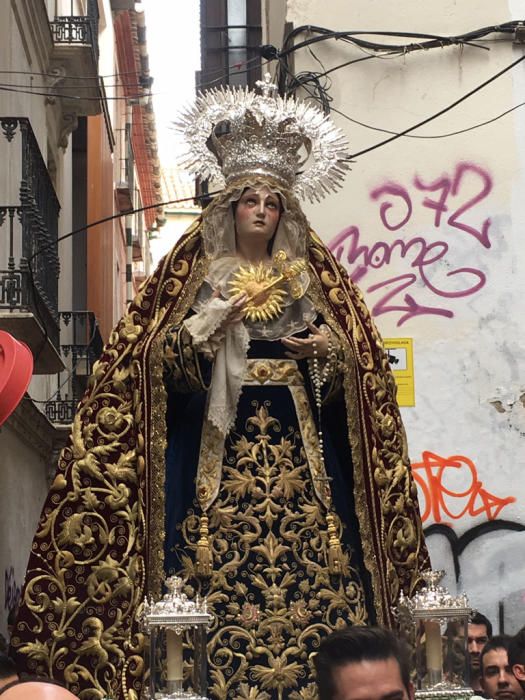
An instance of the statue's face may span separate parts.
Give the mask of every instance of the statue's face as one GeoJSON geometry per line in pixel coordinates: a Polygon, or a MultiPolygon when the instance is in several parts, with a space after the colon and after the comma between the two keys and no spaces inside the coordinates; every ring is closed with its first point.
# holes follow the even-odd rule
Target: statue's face
{"type": "Polygon", "coordinates": [[[241,241],[250,243],[262,241],[268,243],[272,238],[277,228],[281,212],[281,203],[279,197],[266,186],[257,189],[247,188],[243,193],[238,201],[235,213],[235,225],[238,245],[241,241]]]}

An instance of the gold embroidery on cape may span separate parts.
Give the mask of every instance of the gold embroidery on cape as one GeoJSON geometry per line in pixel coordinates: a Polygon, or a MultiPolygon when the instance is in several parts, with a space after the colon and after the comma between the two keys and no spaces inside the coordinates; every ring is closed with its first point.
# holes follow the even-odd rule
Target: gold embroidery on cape
{"type": "Polygon", "coordinates": [[[171,390],[178,393],[189,393],[208,389],[203,380],[199,365],[200,361],[197,352],[194,347],[191,336],[183,324],[176,326],[170,326],[165,334],[163,359],[164,363],[164,381],[171,390]]]}
{"type": "Polygon", "coordinates": [[[164,557],[165,523],[164,513],[165,501],[165,461],[166,439],[166,414],[167,396],[163,380],[163,370],[164,346],[162,334],[158,334],[152,344],[150,352],[150,361],[151,401],[147,407],[150,411],[151,421],[147,422],[149,430],[145,432],[145,438],[149,448],[151,464],[149,472],[151,482],[145,492],[148,498],[149,528],[147,586],[147,591],[152,595],[159,596],[164,578],[164,557]]]}
{"type": "MultiPolygon", "coordinates": [[[[361,292],[352,284],[355,301],[349,292],[350,281],[344,282],[337,265],[321,246],[316,246],[317,238],[313,233],[311,251],[314,259],[331,268],[321,274],[322,283],[329,288],[329,299],[340,311],[346,325],[351,341],[338,334],[346,357],[353,357],[359,366],[365,370],[361,386],[357,386],[357,376],[353,371],[345,372],[343,377],[350,439],[354,464],[354,491],[365,564],[371,575],[378,624],[392,624],[391,607],[396,602],[401,586],[408,595],[413,594],[421,582],[420,572],[427,562],[419,549],[423,540],[421,521],[418,512],[417,489],[411,476],[404,431],[395,398],[395,383],[387,361],[382,342],[374,323],[366,311],[361,292]],[[368,432],[363,415],[370,415],[370,441],[363,441],[361,436],[368,432]],[[354,307],[360,308],[366,320],[367,329],[352,311],[354,307]],[[381,541],[374,539],[371,523],[376,523],[376,532],[380,533],[381,541]],[[363,494],[370,494],[370,510],[366,506],[363,494]],[[366,335],[371,335],[375,347],[370,347],[366,335]],[[358,404],[364,399],[366,405],[358,404]],[[377,492],[378,498],[372,496],[377,492]]],[[[315,298],[316,308],[333,320],[333,314],[326,303],[317,275],[313,275],[311,293],[315,298]]]]}
{"type": "Polygon", "coordinates": [[[91,392],[75,415],[70,442],[61,453],[58,472],[52,486],[52,508],[47,507],[35,537],[43,542],[49,539],[51,544],[33,550],[41,565],[32,569],[24,595],[24,603],[34,615],[34,632],[42,631],[44,618],[52,631],[47,644],[38,641],[22,644],[15,631],[12,642],[28,659],[35,671],[52,676],[66,646],[75,659],[63,668],[64,680],[73,687],[80,674],[93,690],[83,693],[86,699],[103,697],[109,684],[116,690],[117,669],[108,659],[109,650],[123,663],[126,648],[142,649],[141,639],[129,635],[133,620],[132,614],[143,598],[144,567],[140,537],[142,514],[141,504],[129,505],[130,486],[136,483],[140,464],[144,463],[141,442],[128,443],[131,426],[140,417],[141,405],[132,405],[132,393],[127,389],[133,368],[114,368],[130,350],[119,341],[131,334],[140,335],[142,328],[135,321],[137,314],[129,314],[112,336],[113,347],[106,347],[106,356],[114,360],[95,363],[94,372],[99,380],[98,387],[91,382],[91,392]],[[89,596],[81,600],[74,595],[76,578],[84,576],[89,596]],[[118,537],[128,542],[124,558],[114,559],[112,547],[118,537]],[[78,617],[83,617],[83,637],[80,641],[69,634],[78,617]],[[107,626],[98,618],[97,609],[104,604],[113,609],[107,626]],[[65,494],[67,481],[62,473],[70,463],[72,485],[65,494]],[[41,593],[44,585],[55,593],[53,598],[41,593]],[[87,489],[82,481],[87,476],[92,484],[87,489]],[[96,413],[96,421],[89,420],[96,413]]]}
{"type": "Polygon", "coordinates": [[[327,511],[330,511],[332,506],[331,495],[331,490],[324,462],[320,458],[320,449],[318,432],[312,414],[310,403],[304,386],[291,386],[289,388],[293,400],[302,439],[311,475],[313,486],[318,499],[323,505],[327,511]]]}
{"type": "MultiPolygon", "coordinates": [[[[367,624],[367,614],[362,582],[344,546],[344,563],[349,576],[330,577],[327,565],[328,539],[325,510],[316,497],[300,431],[287,428],[271,415],[271,401],[253,402],[253,412],[245,419],[242,434],[231,433],[227,439],[220,493],[208,511],[213,568],[208,595],[209,608],[215,617],[209,636],[208,650],[212,697],[217,700],[259,697],[262,692],[269,698],[309,698],[313,688],[305,681],[311,673],[311,654],[329,631],[348,624],[367,624]]],[[[194,559],[199,533],[199,518],[191,511],[181,526],[183,576],[194,579],[194,559]]],[[[340,519],[335,516],[338,537],[343,534],[340,519]]]]}
{"type": "MultiPolygon", "coordinates": [[[[331,308],[325,300],[317,275],[312,274],[309,292],[316,307],[339,340],[345,360],[345,371],[343,377],[343,385],[350,447],[352,457],[354,484],[355,506],[363,552],[364,565],[370,574],[373,596],[373,603],[378,624],[387,624],[383,613],[384,607],[384,595],[381,588],[380,575],[376,554],[373,545],[372,521],[364,496],[364,464],[369,463],[362,458],[364,448],[359,417],[363,409],[358,405],[359,390],[355,364],[357,351],[351,345],[348,339],[341,331],[331,308]]],[[[321,250],[314,249],[313,254],[319,257],[323,255],[321,250]]],[[[348,327],[353,328],[352,319],[348,319],[348,327]]]]}
{"type": "MultiPolygon", "coordinates": [[[[183,286],[177,302],[166,319],[164,330],[155,336],[152,351],[149,356],[145,353],[145,367],[150,379],[152,400],[149,409],[150,420],[145,423],[151,425],[151,437],[147,440],[148,450],[147,457],[152,480],[149,490],[149,504],[154,508],[150,512],[150,532],[148,544],[148,558],[150,569],[148,577],[148,594],[159,596],[165,576],[164,569],[165,519],[165,474],[166,416],[167,392],[162,378],[163,354],[166,343],[166,336],[170,327],[180,325],[187,314],[206,273],[207,265],[205,258],[199,257],[194,262],[194,270],[190,278],[183,286]]],[[[197,224],[193,229],[195,235],[184,245],[190,253],[199,241],[197,224]]],[[[172,266],[171,260],[178,252],[177,246],[166,261],[173,274],[178,274],[181,268],[172,266]]]]}

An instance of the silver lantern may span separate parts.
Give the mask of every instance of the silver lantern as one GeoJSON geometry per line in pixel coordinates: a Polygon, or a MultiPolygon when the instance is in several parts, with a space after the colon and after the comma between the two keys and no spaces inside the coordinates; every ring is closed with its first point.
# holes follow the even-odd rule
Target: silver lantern
{"type": "Polygon", "coordinates": [[[183,591],[184,582],[181,578],[174,576],[164,581],[168,592],[156,603],[146,598],[144,602],[143,622],[145,631],[150,635],[150,665],[149,696],[150,700],[206,700],[207,686],[207,630],[212,618],[207,611],[205,599],[190,600],[183,591]],[[191,690],[185,690],[185,683],[183,677],[183,635],[189,630],[193,639],[193,665],[191,675],[191,690]],[[165,655],[166,664],[159,663],[158,654],[165,655]]]}
{"type": "Polygon", "coordinates": [[[421,574],[427,585],[410,599],[401,594],[397,608],[397,614],[401,628],[405,630],[415,650],[416,682],[416,698],[423,700],[466,700],[472,696],[473,692],[469,685],[469,671],[467,647],[468,625],[471,609],[466,595],[453,596],[440,584],[444,571],[427,571],[421,574]]]}

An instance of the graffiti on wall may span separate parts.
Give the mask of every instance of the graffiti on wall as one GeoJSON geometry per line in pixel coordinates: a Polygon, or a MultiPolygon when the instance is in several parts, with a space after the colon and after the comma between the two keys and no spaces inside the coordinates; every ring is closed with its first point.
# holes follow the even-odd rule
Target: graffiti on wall
{"type": "Polygon", "coordinates": [[[412,462],[412,472],[418,488],[418,495],[425,536],[442,535],[448,540],[454,564],[455,577],[458,581],[461,573],[461,555],[468,545],[487,534],[500,530],[514,532],[525,531],[524,525],[500,517],[502,512],[507,506],[516,502],[516,498],[512,496],[499,496],[492,493],[486,488],[480,478],[475,463],[465,455],[455,455],[444,457],[429,451],[423,451],[421,461],[412,462]],[[463,530],[459,536],[454,527],[455,523],[470,517],[478,519],[475,525],[463,530]]]}
{"type": "Polygon", "coordinates": [[[468,516],[474,517],[483,516],[489,521],[495,520],[506,506],[517,501],[513,496],[499,497],[489,492],[480,480],[476,466],[472,460],[465,456],[455,455],[444,457],[429,451],[423,451],[421,462],[412,462],[412,469],[414,478],[419,488],[419,501],[423,523],[429,520],[438,523],[456,521],[468,516]]]}
{"type": "Polygon", "coordinates": [[[346,266],[353,281],[363,286],[369,298],[373,301],[372,314],[376,316],[388,313],[396,313],[398,327],[419,315],[434,315],[449,318],[454,316],[453,306],[456,299],[473,296],[485,286],[487,276],[476,264],[478,253],[491,248],[490,232],[491,218],[485,216],[486,206],[481,206],[493,189],[492,178],[487,170],[473,163],[459,162],[451,172],[434,179],[426,179],[416,175],[409,187],[399,182],[391,181],[373,189],[369,195],[376,208],[376,223],[371,219],[373,230],[366,231],[364,237],[370,244],[364,243],[362,233],[358,227],[351,224],[327,243],[337,259],[346,266]],[[392,262],[396,262],[396,275],[389,268],[392,262]],[[415,236],[407,232],[415,227],[419,229],[415,236]],[[403,266],[407,272],[398,273],[403,266]]]}

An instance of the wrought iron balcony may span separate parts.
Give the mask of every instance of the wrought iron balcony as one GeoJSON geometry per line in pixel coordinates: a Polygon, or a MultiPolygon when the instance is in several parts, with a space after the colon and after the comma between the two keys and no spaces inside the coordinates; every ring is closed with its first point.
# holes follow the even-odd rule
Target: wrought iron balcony
{"type": "Polygon", "coordinates": [[[55,44],[79,45],[87,45],[91,47],[95,64],[98,64],[99,51],[98,38],[99,13],[97,0],[88,0],[87,9],[87,14],[84,16],[73,15],[72,11],[70,16],[57,16],[54,21],[50,23],[53,39],[55,44]]]}
{"type": "Polygon", "coordinates": [[[78,402],[69,399],[68,397],[62,398],[60,392],[58,392],[55,399],[45,403],[45,415],[51,423],[58,424],[71,424],[73,421],[76,408],[78,402]]]}
{"type": "Polygon", "coordinates": [[[71,358],[75,376],[87,376],[91,374],[94,363],[102,353],[103,343],[97,320],[94,313],[90,311],[59,311],[61,322],[61,338],[60,345],[63,355],[71,358]]]}
{"type": "Polygon", "coordinates": [[[54,397],[45,404],[45,414],[52,423],[71,423],[78,403],[84,393],[95,362],[102,353],[103,343],[96,318],[93,312],[87,311],[64,311],[59,313],[61,322],[60,330],[61,350],[69,366],[65,380],[59,374],[58,378],[59,388],[54,397]]]}
{"type": "MultiPolygon", "coordinates": [[[[56,77],[53,84],[53,94],[60,97],[65,120],[63,128],[66,136],[62,136],[58,144],[65,147],[67,143],[67,134],[75,127],[78,116],[87,116],[101,113],[103,96],[98,73],[99,47],[98,43],[99,13],[97,0],[87,0],[87,13],[83,15],[74,14],[73,2],[71,5],[71,14],[67,16],[56,16],[50,25],[54,45],[51,64],[56,77]]],[[[56,96],[48,98],[50,102],[55,101],[56,96]]]]}
{"type": "Polygon", "coordinates": [[[9,164],[9,176],[1,196],[7,199],[6,204],[0,204],[0,231],[5,244],[0,246],[0,325],[30,346],[35,357],[35,373],[50,373],[58,371],[63,367],[59,354],[58,293],[59,260],[57,247],[59,204],[52,182],[29,121],[23,117],[0,117],[0,154],[3,163],[9,164]]]}

